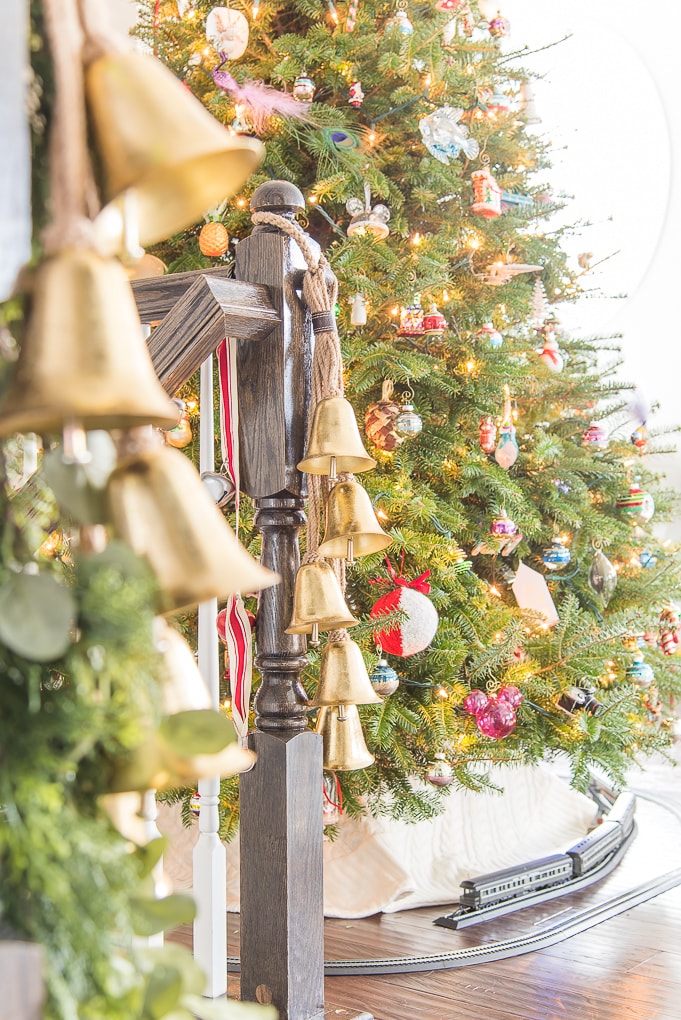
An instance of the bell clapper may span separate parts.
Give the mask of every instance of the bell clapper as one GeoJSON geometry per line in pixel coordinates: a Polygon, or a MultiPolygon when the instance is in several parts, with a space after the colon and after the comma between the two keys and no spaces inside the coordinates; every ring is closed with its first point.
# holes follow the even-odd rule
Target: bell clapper
{"type": "Polygon", "coordinates": [[[319,624],[315,622],[312,625],[311,636],[310,634],[309,644],[314,647],[319,646],[319,624]]]}
{"type": "Polygon", "coordinates": [[[346,561],[349,567],[350,566],[354,565],[354,544],[353,537],[350,535],[347,539],[347,548],[346,561]]]}
{"type": "Polygon", "coordinates": [[[345,709],[345,705],[338,705],[337,708],[337,718],[339,722],[345,721],[347,717],[345,709]]]}
{"type": "Polygon", "coordinates": [[[332,455],[330,457],[329,476],[329,480],[331,483],[335,483],[338,481],[337,472],[337,460],[336,456],[332,455]]]}
{"type": "Polygon", "coordinates": [[[81,424],[72,419],[65,422],[63,428],[63,444],[62,461],[66,464],[86,464],[92,460],[92,455],[87,447],[87,433],[81,424]]]}

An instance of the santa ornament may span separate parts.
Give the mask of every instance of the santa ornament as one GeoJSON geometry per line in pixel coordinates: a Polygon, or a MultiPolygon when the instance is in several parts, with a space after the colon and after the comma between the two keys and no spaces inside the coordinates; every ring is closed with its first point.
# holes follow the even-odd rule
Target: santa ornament
{"type": "MultiPolygon", "coordinates": [[[[376,620],[383,616],[399,611],[405,614],[405,618],[401,622],[383,630],[377,629],[374,633],[374,638],[383,651],[396,656],[407,657],[422,651],[430,644],[437,630],[439,619],[437,611],[427,596],[430,591],[430,585],[427,580],[431,571],[426,571],[416,579],[410,580],[398,574],[386,557],[387,571],[392,590],[381,596],[375,603],[370,612],[370,618],[376,620]]],[[[387,583],[381,579],[377,579],[372,583],[387,583]]]]}

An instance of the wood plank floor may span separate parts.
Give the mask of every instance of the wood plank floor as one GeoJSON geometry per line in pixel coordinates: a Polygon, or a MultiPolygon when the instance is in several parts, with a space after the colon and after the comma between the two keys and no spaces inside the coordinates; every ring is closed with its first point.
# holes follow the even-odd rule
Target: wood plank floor
{"type": "MultiPolygon", "coordinates": [[[[452,969],[395,974],[327,977],[325,983],[327,1009],[367,1010],[377,1020],[627,1020],[681,1020],[681,889],[681,885],[582,933],[521,956],[452,969]]],[[[590,889],[457,932],[432,925],[434,918],[448,911],[446,906],[416,909],[356,920],[328,919],[325,923],[325,954],[327,959],[389,958],[447,952],[540,931],[560,916],[569,916],[633,888],[638,884],[681,866],[681,822],[661,806],[641,797],[637,809],[639,832],[627,856],[611,876],[590,889]]],[[[631,777],[632,788],[665,798],[681,809],[681,772],[660,759],[649,763],[644,773],[636,772],[631,777]]],[[[228,954],[239,955],[238,914],[228,914],[228,954]]],[[[171,937],[190,945],[192,932],[179,930],[171,937]]],[[[229,975],[229,995],[238,996],[238,975],[229,975]]],[[[675,758],[681,758],[681,745],[675,744],[675,758]]]]}

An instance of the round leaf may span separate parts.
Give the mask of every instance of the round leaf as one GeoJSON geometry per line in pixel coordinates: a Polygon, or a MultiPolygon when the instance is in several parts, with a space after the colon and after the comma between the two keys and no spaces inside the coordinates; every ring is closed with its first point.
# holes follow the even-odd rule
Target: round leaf
{"type": "Polygon", "coordinates": [[[181,755],[191,756],[201,754],[215,754],[236,739],[233,725],[225,716],[212,709],[179,712],[162,720],[159,730],[160,734],[165,742],[181,755]]]}
{"type": "Polygon", "coordinates": [[[12,651],[33,661],[48,662],[59,658],[66,652],[70,644],[77,611],[76,603],[70,591],[49,575],[20,573],[13,575],[0,589],[0,640],[12,651]]]}

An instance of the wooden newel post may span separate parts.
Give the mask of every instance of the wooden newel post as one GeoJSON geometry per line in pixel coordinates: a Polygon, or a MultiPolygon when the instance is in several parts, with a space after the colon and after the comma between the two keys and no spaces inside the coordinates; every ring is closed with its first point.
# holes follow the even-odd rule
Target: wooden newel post
{"type": "MultiPolygon", "coordinates": [[[[275,1004],[282,1020],[304,1020],[323,1015],[322,737],[307,729],[306,696],[299,677],[305,661],[305,636],[283,633],[290,620],[296,574],[299,564],[298,533],[304,522],[305,479],[295,466],[303,457],[308,418],[313,337],[310,315],[299,295],[306,264],[295,241],[275,227],[260,225],[237,247],[236,278],[267,285],[281,322],[260,344],[240,343],[238,357],[241,471],[242,489],[256,501],[255,523],[262,535],[262,563],[281,574],[282,583],[260,594],[256,626],[257,664],[263,679],[255,701],[257,731],[248,738],[258,757],[255,767],[241,778],[240,806],[241,908],[241,998],[275,1004]]],[[[272,212],[291,218],[305,206],[298,188],[284,181],[261,185],[253,195],[251,210],[272,212]]]]}

